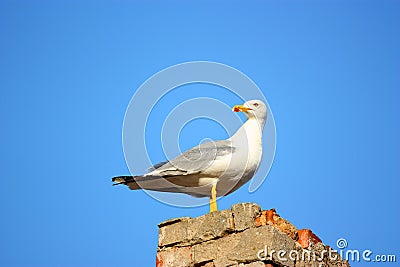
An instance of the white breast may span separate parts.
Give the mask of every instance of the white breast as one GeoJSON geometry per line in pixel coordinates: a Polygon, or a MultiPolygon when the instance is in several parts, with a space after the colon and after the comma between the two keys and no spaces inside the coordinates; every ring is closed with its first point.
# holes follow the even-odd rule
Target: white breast
{"type": "Polygon", "coordinates": [[[248,165],[247,163],[248,168],[255,168],[257,169],[259,164],[261,160],[262,152],[262,131],[261,127],[256,119],[250,119],[245,123],[244,127],[246,134],[247,138],[248,158],[247,156],[248,161],[248,165]]]}

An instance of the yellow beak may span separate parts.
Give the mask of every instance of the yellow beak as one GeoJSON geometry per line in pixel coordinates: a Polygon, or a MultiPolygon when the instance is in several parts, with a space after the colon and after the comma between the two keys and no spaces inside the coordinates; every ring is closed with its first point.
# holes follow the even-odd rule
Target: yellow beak
{"type": "Polygon", "coordinates": [[[249,110],[253,110],[250,108],[246,107],[242,105],[235,105],[232,109],[233,112],[245,112],[249,110]]]}

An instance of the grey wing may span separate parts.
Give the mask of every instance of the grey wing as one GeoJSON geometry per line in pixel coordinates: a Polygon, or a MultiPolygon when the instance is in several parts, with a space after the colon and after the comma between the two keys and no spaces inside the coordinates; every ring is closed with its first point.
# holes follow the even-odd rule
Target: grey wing
{"type": "Polygon", "coordinates": [[[128,185],[130,189],[134,190],[139,189],[144,189],[165,192],[185,193],[197,197],[202,197],[209,196],[210,190],[208,187],[199,186],[199,181],[200,177],[218,177],[218,168],[212,168],[212,171],[204,171],[217,160],[224,161],[226,156],[230,159],[231,155],[235,149],[232,145],[230,140],[224,140],[213,142],[205,143],[186,151],[177,157],[170,161],[158,163],[149,169],[149,172],[142,176],[116,177],[112,180],[118,184],[124,184],[128,185]]]}
{"type": "Polygon", "coordinates": [[[167,162],[168,164],[168,161],[165,161],[157,163],[156,164],[149,168],[148,168],[146,173],[148,173],[153,171],[166,164],[167,162]]]}
{"type": "Polygon", "coordinates": [[[160,163],[155,165],[153,169],[149,169],[155,172],[161,176],[168,176],[185,175],[199,173],[203,170],[207,169],[214,161],[220,159],[221,157],[228,156],[233,153],[235,149],[232,145],[231,140],[219,140],[221,141],[210,142],[204,143],[186,151],[172,160],[170,161],[160,163]]]}

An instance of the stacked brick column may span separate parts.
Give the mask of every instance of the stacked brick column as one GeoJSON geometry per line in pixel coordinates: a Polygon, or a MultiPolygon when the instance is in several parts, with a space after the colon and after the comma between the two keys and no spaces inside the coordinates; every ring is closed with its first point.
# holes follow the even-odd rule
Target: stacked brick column
{"type": "Polygon", "coordinates": [[[308,229],[298,231],[294,225],[277,215],[274,209],[263,212],[257,204],[249,203],[234,204],[231,209],[206,214],[196,218],[190,218],[186,217],[169,220],[159,224],[159,237],[157,257],[157,267],[176,267],[191,266],[195,267],[246,266],[250,267],[263,266],[291,266],[295,267],[328,266],[349,266],[347,261],[342,260],[339,255],[327,246],[323,245],[320,239],[308,229]]]}

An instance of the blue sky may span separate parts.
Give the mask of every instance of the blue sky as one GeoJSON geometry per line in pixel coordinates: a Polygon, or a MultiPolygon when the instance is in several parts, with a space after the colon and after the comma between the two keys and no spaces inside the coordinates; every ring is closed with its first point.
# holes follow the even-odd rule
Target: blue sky
{"type": "MultiPolygon", "coordinates": [[[[265,182],[256,192],[249,194],[246,186],[219,201],[219,208],[226,209],[237,202],[257,202],[265,209],[273,208],[299,228],[310,228],[326,243],[334,247],[338,238],[346,238],[351,249],[369,249],[378,254],[396,254],[399,259],[399,198],[400,104],[400,1],[254,1],[250,3],[204,1],[193,4],[179,2],[142,4],[126,1],[4,1],[0,2],[0,68],[1,156],[2,184],[0,191],[0,266],[154,266],[157,241],[157,224],[168,218],[203,215],[209,207],[182,208],[166,205],[151,198],[143,192],[111,187],[110,177],[128,173],[122,150],[121,139],[123,118],[130,99],[141,84],[158,71],[179,63],[196,60],[214,61],[229,65],[248,75],[262,90],[273,112],[277,131],[277,147],[275,161],[265,182]]],[[[179,138],[181,147],[189,148],[205,137],[216,139],[227,136],[220,126],[204,119],[188,124],[179,138]]],[[[197,85],[189,92],[167,96],[162,103],[171,110],[173,103],[201,96],[211,97],[233,105],[236,99],[217,87],[197,85]]],[[[149,143],[149,154],[154,161],[165,159],[159,141],[162,120],[153,113],[154,142],[149,143]]],[[[351,266],[372,266],[377,264],[363,262],[351,266]]],[[[396,266],[380,262],[379,266],[396,266]]],[[[143,172],[148,166],[137,166],[143,172]]]]}

